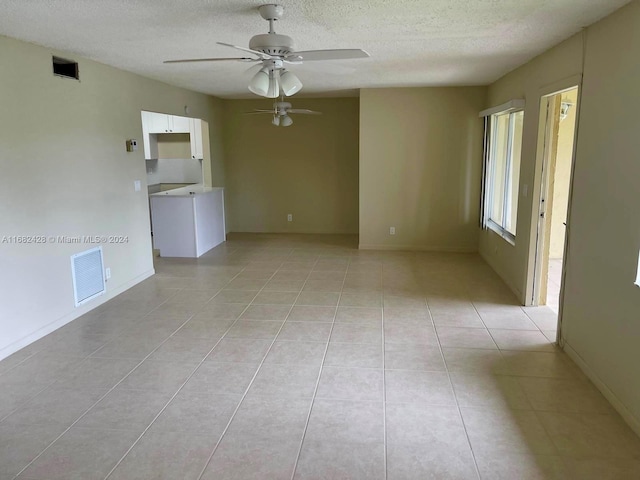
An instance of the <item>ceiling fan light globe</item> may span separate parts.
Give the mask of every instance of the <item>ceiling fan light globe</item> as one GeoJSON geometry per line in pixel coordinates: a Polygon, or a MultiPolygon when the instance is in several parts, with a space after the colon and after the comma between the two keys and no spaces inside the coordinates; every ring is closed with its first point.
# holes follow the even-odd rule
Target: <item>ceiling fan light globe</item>
{"type": "Polygon", "coordinates": [[[279,97],[280,93],[280,85],[279,76],[276,70],[271,76],[270,74],[269,85],[265,96],[268,98],[275,98],[279,97]]]}
{"type": "Polygon", "coordinates": [[[293,122],[292,118],[288,115],[284,114],[286,115],[283,115],[280,121],[281,126],[286,127],[287,127],[293,124],[293,122]]]}
{"type": "Polygon", "coordinates": [[[269,91],[270,83],[270,76],[267,69],[262,68],[258,73],[256,73],[248,85],[249,90],[253,93],[260,96],[266,97],[269,91]]]}
{"type": "Polygon", "coordinates": [[[296,93],[301,90],[302,86],[302,82],[291,71],[285,70],[281,73],[280,78],[282,90],[285,96],[290,96],[296,93]]]}

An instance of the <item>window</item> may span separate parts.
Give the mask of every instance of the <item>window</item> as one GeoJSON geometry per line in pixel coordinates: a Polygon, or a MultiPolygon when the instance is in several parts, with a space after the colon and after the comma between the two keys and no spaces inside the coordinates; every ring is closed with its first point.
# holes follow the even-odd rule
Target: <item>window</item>
{"type": "Polygon", "coordinates": [[[524,112],[520,101],[513,101],[504,106],[511,107],[500,111],[485,111],[485,157],[483,183],[483,201],[481,218],[483,228],[490,228],[511,242],[515,242],[519,186],[520,161],[521,153],[524,112]]]}
{"type": "Polygon", "coordinates": [[[640,255],[639,253],[638,266],[636,277],[635,284],[636,285],[640,287],[640,255]]]}

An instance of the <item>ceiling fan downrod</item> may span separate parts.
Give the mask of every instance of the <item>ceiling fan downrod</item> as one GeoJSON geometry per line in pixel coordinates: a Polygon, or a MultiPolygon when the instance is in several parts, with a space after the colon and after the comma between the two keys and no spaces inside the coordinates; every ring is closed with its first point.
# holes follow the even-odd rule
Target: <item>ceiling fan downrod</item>
{"type": "Polygon", "coordinates": [[[282,5],[274,4],[265,4],[258,8],[259,12],[263,19],[267,20],[269,23],[269,34],[275,34],[274,26],[274,22],[282,18],[284,12],[284,8],[282,5]]]}

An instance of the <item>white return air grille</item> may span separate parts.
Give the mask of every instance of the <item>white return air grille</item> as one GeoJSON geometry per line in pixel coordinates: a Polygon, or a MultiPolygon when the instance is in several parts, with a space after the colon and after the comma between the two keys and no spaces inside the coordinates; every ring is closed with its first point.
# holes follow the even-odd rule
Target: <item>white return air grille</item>
{"type": "Polygon", "coordinates": [[[75,302],[76,307],[84,303],[105,292],[105,283],[103,273],[103,258],[102,247],[97,247],[71,256],[72,275],[73,279],[75,302]]]}

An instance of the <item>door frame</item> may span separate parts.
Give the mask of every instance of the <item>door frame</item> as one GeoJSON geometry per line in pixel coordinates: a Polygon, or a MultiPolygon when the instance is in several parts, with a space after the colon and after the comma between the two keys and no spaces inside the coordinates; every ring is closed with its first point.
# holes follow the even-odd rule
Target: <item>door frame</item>
{"type": "Polygon", "coordinates": [[[534,181],[532,191],[532,204],[527,275],[525,294],[526,305],[533,306],[539,305],[540,279],[542,267],[540,259],[544,244],[544,234],[541,230],[540,214],[544,212],[542,201],[546,196],[549,183],[549,160],[547,140],[551,126],[548,120],[549,109],[547,107],[551,98],[556,95],[577,88],[576,120],[574,127],[574,134],[572,155],[567,217],[565,236],[558,320],[558,339],[560,343],[560,335],[564,293],[564,283],[570,231],[570,224],[571,206],[573,194],[573,182],[575,171],[575,161],[578,136],[582,87],[582,75],[578,74],[544,87],[540,89],[538,97],[540,106],[538,123],[536,157],[534,181]]]}

